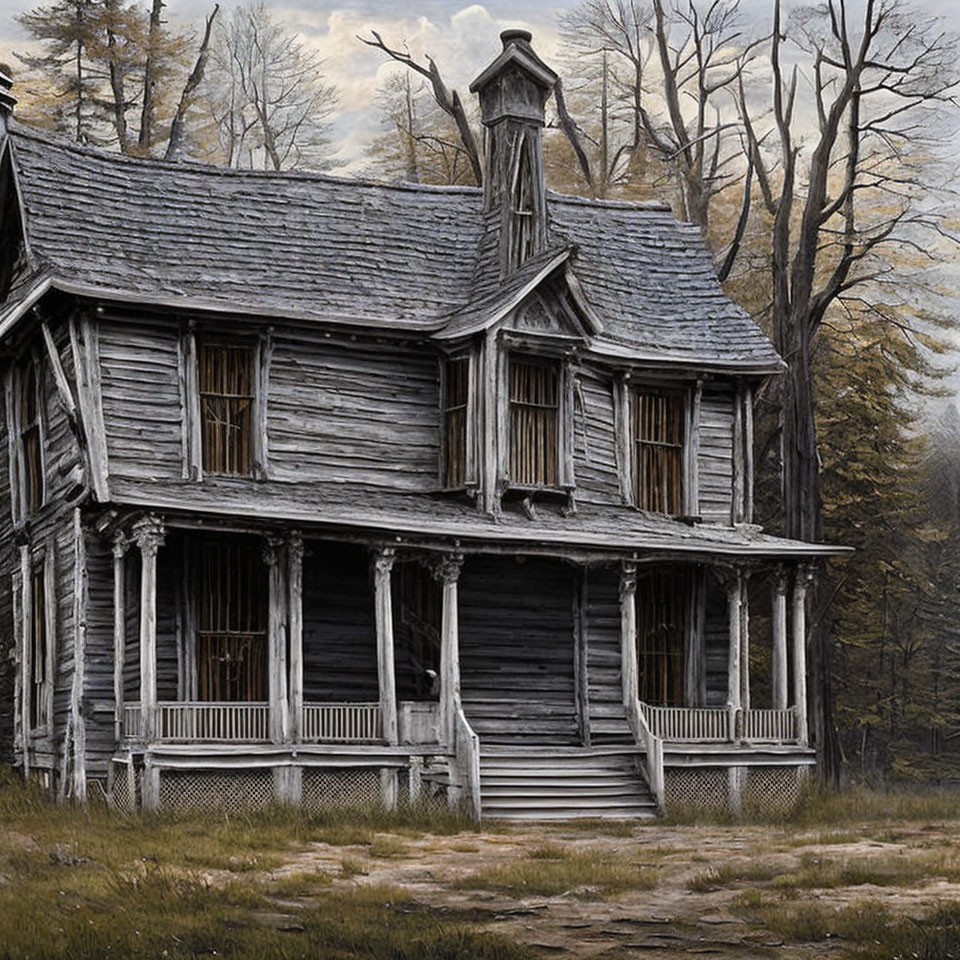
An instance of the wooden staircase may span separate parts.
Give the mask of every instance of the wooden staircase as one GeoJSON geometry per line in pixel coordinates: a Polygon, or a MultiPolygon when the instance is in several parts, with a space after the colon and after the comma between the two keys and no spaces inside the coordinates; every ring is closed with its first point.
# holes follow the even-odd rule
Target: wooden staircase
{"type": "Polygon", "coordinates": [[[656,817],[657,811],[638,764],[639,756],[636,748],[610,745],[590,748],[577,747],[485,744],[481,739],[480,764],[482,817],[521,820],[560,820],[580,818],[638,819],[656,817]]]}

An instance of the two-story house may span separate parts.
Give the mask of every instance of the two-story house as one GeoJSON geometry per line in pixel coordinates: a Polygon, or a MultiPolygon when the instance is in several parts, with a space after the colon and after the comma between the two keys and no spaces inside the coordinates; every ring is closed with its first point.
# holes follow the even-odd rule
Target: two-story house
{"type": "Polygon", "coordinates": [[[0,754],[65,797],[85,798],[97,783],[117,806],[322,804],[431,795],[466,802],[476,816],[645,816],[676,803],[788,802],[814,757],[806,742],[805,592],[813,561],[837,549],[766,536],[753,522],[753,411],[758,389],[784,365],[753,321],[723,294],[697,230],[657,204],[583,200],[546,191],[541,150],[545,103],[557,79],[521,30],[504,32],[502,52],[475,81],[486,135],[484,189],[372,183],[308,173],[269,173],[135,159],[58,141],[15,124],[9,80],[0,86],[0,341],[2,352],[0,510],[0,754]],[[751,657],[747,580],[770,587],[762,657],[751,657]],[[767,664],[763,684],[750,677],[750,662],[767,664]]]}

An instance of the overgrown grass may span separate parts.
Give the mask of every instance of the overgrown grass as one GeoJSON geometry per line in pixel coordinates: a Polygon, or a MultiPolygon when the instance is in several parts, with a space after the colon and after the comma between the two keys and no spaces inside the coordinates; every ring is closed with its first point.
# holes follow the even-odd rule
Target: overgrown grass
{"type": "Polygon", "coordinates": [[[591,899],[617,895],[630,890],[649,890],[657,887],[658,871],[631,862],[621,853],[604,850],[565,850],[558,847],[544,846],[535,849],[525,857],[479,870],[458,882],[461,888],[491,890],[515,896],[555,896],[571,894],[584,899],[591,899]]]}
{"type": "Polygon", "coordinates": [[[691,877],[686,884],[687,889],[693,892],[709,892],[737,882],[768,882],[780,876],[783,871],[776,866],[768,863],[752,861],[743,861],[723,864],[691,877]]]}

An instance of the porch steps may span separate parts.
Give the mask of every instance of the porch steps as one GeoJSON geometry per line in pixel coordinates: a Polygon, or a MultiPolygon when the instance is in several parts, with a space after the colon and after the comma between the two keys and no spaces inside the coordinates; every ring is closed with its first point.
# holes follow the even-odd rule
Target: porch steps
{"type": "Polygon", "coordinates": [[[481,742],[480,768],[482,817],[518,820],[561,820],[581,818],[644,819],[657,816],[655,804],[638,770],[636,749],[609,747],[586,748],[489,745],[481,742]]]}
{"type": "Polygon", "coordinates": [[[510,744],[521,743],[533,745],[563,744],[574,745],[581,741],[573,702],[569,699],[529,699],[525,700],[471,697],[464,696],[463,701],[464,712],[474,730],[483,742],[510,744]]]}

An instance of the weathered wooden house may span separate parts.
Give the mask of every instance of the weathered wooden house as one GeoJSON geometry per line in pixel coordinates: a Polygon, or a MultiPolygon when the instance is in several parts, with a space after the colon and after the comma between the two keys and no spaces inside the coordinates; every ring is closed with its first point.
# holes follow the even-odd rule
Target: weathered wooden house
{"type": "Polygon", "coordinates": [[[353,799],[444,794],[482,816],[648,816],[670,804],[789,799],[814,757],[807,744],[804,602],[811,563],[831,549],[765,535],[753,522],[752,414],[758,389],[784,365],[753,321],[723,295],[698,232],[658,204],[590,201],[545,190],[541,146],[545,102],[557,78],[519,30],[503,33],[503,51],[475,82],[486,132],[484,189],[388,185],[303,173],[266,173],[134,159],[56,141],[14,123],[9,80],[0,91],[0,341],[2,345],[0,525],[0,752],[65,797],[103,789],[118,806],[280,802],[314,805],[353,799]],[[751,658],[747,579],[770,588],[765,656],[751,658]]]}

